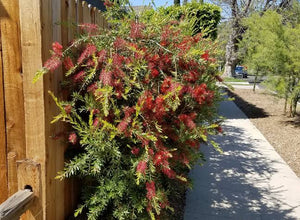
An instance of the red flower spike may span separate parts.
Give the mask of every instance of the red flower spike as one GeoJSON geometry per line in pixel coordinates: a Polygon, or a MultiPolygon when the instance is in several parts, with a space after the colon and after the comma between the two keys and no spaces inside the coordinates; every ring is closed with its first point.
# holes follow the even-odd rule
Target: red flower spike
{"type": "Polygon", "coordinates": [[[68,141],[69,139],[69,142],[73,144],[74,145],[75,145],[77,141],[77,137],[76,133],[72,132],[69,136],[68,141]]]}
{"type": "Polygon", "coordinates": [[[93,125],[94,127],[98,127],[100,125],[98,117],[96,117],[93,121],[93,125]]]}
{"type": "Polygon", "coordinates": [[[168,175],[168,178],[173,179],[176,177],[176,173],[172,170],[169,168],[163,168],[162,171],[167,177],[168,175]]]}
{"type": "Polygon", "coordinates": [[[137,166],[137,172],[142,173],[140,174],[145,174],[147,167],[147,162],[145,161],[140,161],[137,166]]]}
{"type": "Polygon", "coordinates": [[[98,59],[98,63],[101,64],[105,61],[107,57],[107,53],[106,50],[102,49],[104,50],[102,50],[98,52],[97,52],[96,56],[97,54],[98,59]]]}
{"type": "Polygon", "coordinates": [[[134,155],[138,155],[140,151],[140,149],[136,147],[134,147],[133,149],[132,147],[131,153],[134,155]]]}
{"type": "Polygon", "coordinates": [[[74,65],[71,58],[68,56],[66,58],[65,56],[64,62],[65,63],[63,63],[66,70],[69,70],[74,67],[74,65]]]}
{"type": "Polygon", "coordinates": [[[65,106],[64,109],[67,114],[70,114],[72,109],[72,106],[69,104],[65,106]]]}
{"type": "Polygon", "coordinates": [[[167,93],[168,92],[170,87],[171,87],[172,82],[172,78],[170,77],[166,77],[168,78],[165,78],[162,84],[160,89],[163,94],[167,93]]]}
{"type": "Polygon", "coordinates": [[[81,82],[83,81],[85,76],[85,72],[84,71],[80,71],[80,72],[74,75],[73,77],[73,81],[74,83],[81,82]]]}
{"type": "Polygon", "coordinates": [[[149,148],[151,149],[148,149],[148,152],[151,157],[152,155],[153,157],[154,153],[153,149],[149,148]]]}
{"type": "Polygon", "coordinates": [[[79,57],[77,62],[80,64],[81,63],[87,58],[91,56],[96,53],[97,49],[95,45],[89,44],[81,54],[80,57],[79,57]]]}
{"type": "Polygon", "coordinates": [[[112,1],[108,0],[105,0],[104,3],[104,5],[108,8],[113,6],[114,5],[112,1]]]}
{"type": "Polygon", "coordinates": [[[208,51],[205,51],[205,53],[201,55],[201,58],[205,60],[206,61],[210,60],[209,59],[209,55],[208,51]]]}
{"type": "Polygon", "coordinates": [[[104,69],[101,71],[101,73],[99,78],[100,80],[103,84],[103,85],[107,85],[112,86],[112,72],[110,71],[108,71],[104,69]]]}
{"type": "Polygon", "coordinates": [[[113,42],[113,46],[116,48],[114,49],[125,49],[127,44],[127,42],[123,39],[119,37],[117,37],[114,43],[113,42]]]}
{"type": "Polygon", "coordinates": [[[193,129],[197,126],[196,125],[193,120],[189,115],[184,114],[180,114],[178,117],[179,120],[184,123],[184,125],[188,127],[188,128],[192,130],[193,129]]]}
{"type": "Polygon", "coordinates": [[[156,69],[152,69],[151,72],[152,77],[155,78],[159,75],[159,71],[156,69]]]}
{"type": "Polygon", "coordinates": [[[124,132],[126,130],[129,123],[127,120],[125,120],[121,121],[118,125],[117,128],[119,132],[124,132]]]}
{"type": "Polygon", "coordinates": [[[55,41],[52,45],[52,49],[56,56],[57,55],[58,57],[62,57],[62,51],[63,47],[60,43],[56,42],[55,41]]]}
{"type": "Polygon", "coordinates": [[[61,60],[60,59],[57,55],[54,55],[46,61],[44,65],[45,68],[52,72],[56,70],[61,64],[61,60]]]}
{"type": "Polygon", "coordinates": [[[145,27],[145,25],[141,23],[133,22],[132,21],[131,26],[130,37],[134,39],[142,38],[143,37],[142,32],[142,31],[145,27]]]}
{"type": "Polygon", "coordinates": [[[96,89],[98,89],[97,83],[94,83],[90,85],[87,87],[87,92],[89,92],[94,93],[96,89]]]}
{"type": "Polygon", "coordinates": [[[147,195],[146,197],[150,200],[156,196],[156,192],[155,185],[154,181],[150,181],[152,182],[147,182],[146,185],[147,195]]]}
{"type": "Polygon", "coordinates": [[[94,32],[94,33],[98,31],[99,30],[99,26],[95,24],[88,23],[84,23],[79,25],[80,29],[81,29],[86,32],[89,33],[89,34],[94,32]]]}

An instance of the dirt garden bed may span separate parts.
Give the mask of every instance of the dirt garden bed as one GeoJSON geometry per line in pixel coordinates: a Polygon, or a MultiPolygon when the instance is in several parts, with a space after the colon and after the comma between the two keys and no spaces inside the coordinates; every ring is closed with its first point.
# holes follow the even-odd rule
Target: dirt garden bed
{"type": "Polygon", "coordinates": [[[270,143],[293,170],[299,178],[300,176],[300,118],[299,109],[297,116],[293,118],[287,117],[283,113],[284,100],[278,98],[264,90],[258,90],[254,93],[252,90],[246,89],[236,89],[228,94],[235,98],[235,102],[244,113],[249,117],[251,121],[262,133],[270,143]]]}

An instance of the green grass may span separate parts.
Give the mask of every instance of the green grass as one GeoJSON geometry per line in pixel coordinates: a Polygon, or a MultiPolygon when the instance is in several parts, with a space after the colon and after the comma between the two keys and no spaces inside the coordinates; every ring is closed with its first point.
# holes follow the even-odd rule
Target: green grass
{"type": "Polygon", "coordinates": [[[225,81],[223,82],[247,82],[245,80],[238,78],[229,77],[225,77],[223,80],[225,81]]]}

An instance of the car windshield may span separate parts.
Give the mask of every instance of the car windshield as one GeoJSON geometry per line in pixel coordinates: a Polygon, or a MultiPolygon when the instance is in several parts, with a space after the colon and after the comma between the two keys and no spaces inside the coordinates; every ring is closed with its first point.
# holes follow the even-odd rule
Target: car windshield
{"type": "Polygon", "coordinates": [[[236,67],[235,70],[238,71],[242,71],[243,69],[243,67],[236,67]]]}

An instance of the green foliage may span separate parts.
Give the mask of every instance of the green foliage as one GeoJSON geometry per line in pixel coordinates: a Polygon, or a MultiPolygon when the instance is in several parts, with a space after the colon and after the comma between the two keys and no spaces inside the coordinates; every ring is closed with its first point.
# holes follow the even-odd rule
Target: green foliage
{"type": "Polygon", "coordinates": [[[199,33],[202,33],[204,37],[209,37],[216,40],[217,34],[217,26],[221,18],[221,10],[218,6],[211,4],[205,3],[207,4],[203,4],[193,1],[190,3],[188,3],[181,6],[174,5],[167,7],[160,7],[155,11],[154,9],[146,11],[141,17],[142,21],[147,20],[155,23],[158,21],[168,23],[175,20],[177,21],[181,21],[181,27],[186,33],[191,35],[195,35],[199,33]]]}
{"type": "Polygon", "coordinates": [[[299,99],[299,94],[297,91],[300,75],[299,63],[300,54],[299,50],[300,42],[299,35],[300,28],[299,24],[295,24],[295,18],[290,22],[287,18],[275,11],[266,11],[263,15],[257,14],[252,15],[250,18],[246,19],[244,23],[248,28],[241,43],[241,46],[247,49],[243,55],[245,62],[249,68],[251,70],[256,74],[268,74],[268,80],[266,83],[271,89],[276,91],[279,96],[283,97],[287,100],[290,99],[294,102],[299,99]]]}

